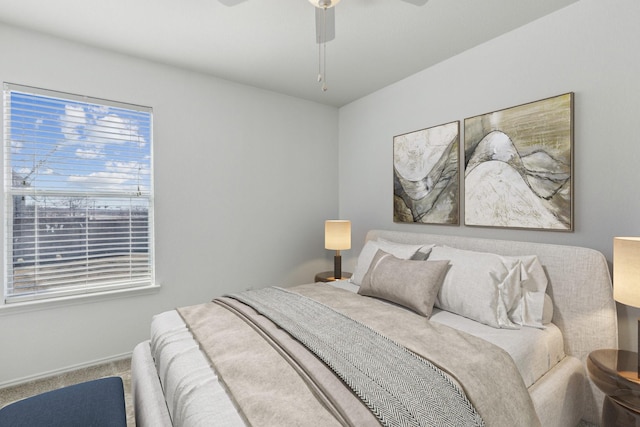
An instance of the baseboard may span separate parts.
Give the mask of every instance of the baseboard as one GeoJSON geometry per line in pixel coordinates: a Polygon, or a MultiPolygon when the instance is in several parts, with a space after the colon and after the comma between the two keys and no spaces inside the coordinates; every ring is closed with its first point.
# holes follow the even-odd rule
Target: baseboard
{"type": "Polygon", "coordinates": [[[104,365],[120,361],[126,359],[131,358],[132,352],[128,352],[101,359],[97,359],[93,361],[78,364],[55,370],[49,371],[4,382],[0,382],[0,389],[22,385],[28,383],[66,374],[75,371],[98,365],[104,365]]]}

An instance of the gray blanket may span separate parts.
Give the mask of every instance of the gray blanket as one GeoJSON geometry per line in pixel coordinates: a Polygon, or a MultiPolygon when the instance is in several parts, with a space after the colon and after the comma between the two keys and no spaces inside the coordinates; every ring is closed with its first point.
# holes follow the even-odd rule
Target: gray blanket
{"type": "MultiPolygon", "coordinates": [[[[376,425],[378,421],[344,384],[326,369],[297,342],[252,309],[236,302],[239,306],[230,307],[239,317],[219,304],[234,304],[224,299],[216,303],[184,308],[179,310],[215,367],[248,423],[256,426],[281,425],[376,425]],[[271,333],[262,332],[262,328],[271,329],[271,333]]],[[[313,284],[296,287],[289,290],[311,297],[364,324],[430,361],[453,377],[458,382],[482,418],[488,426],[535,426],[539,425],[529,396],[510,357],[503,351],[486,342],[440,325],[432,324],[425,319],[401,308],[324,285],[313,284]]]]}
{"type": "Polygon", "coordinates": [[[371,410],[384,426],[485,426],[483,422],[460,388],[442,371],[434,365],[367,327],[310,298],[279,288],[272,287],[230,295],[230,297],[247,304],[272,321],[302,343],[336,373],[371,410]]]}

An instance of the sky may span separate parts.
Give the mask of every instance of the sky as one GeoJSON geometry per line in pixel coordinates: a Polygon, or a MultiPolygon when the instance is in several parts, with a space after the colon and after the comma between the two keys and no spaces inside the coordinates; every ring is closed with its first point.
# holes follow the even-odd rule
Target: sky
{"type": "Polygon", "coordinates": [[[98,192],[106,196],[118,194],[124,196],[149,193],[151,186],[151,148],[152,112],[111,106],[112,102],[98,103],[88,98],[85,102],[17,91],[9,91],[9,114],[10,126],[5,126],[9,136],[10,144],[5,158],[12,171],[21,178],[13,181],[15,191],[21,188],[31,192],[34,188],[71,194],[84,195],[89,190],[98,192]]]}

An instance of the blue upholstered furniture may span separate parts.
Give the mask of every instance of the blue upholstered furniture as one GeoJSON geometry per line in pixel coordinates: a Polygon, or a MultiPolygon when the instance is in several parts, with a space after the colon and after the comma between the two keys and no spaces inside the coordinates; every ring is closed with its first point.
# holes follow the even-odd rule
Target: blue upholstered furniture
{"type": "Polygon", "coordinates": [[[126,427],[126,415],[123,384],[121,377],[109,377],[78,384],[51,391],[18,401],[0,409],[0,427],[92,427],[126,427]]]}

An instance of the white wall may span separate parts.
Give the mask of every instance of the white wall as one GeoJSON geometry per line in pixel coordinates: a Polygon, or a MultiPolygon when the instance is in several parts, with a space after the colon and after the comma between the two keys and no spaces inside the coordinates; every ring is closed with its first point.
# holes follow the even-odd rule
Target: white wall
{"type": "Polygon", "coordinates": [[[157,293],[21,311],[0,306],[0,386],[130,352],[135,344],[147,338],[151,315],[173,307],[204,302],[224,292],[274,284],[309,283],[316,272],[331,268],[331,254],[323,248],[323,221],[337,215],[338,113],[337,109],[57,39],[0,25],[0,80],[154,107],[156,279],[162,286],[157,293]]]}
{"type": "MultiPolygon", "coordinates": [[[[0,80],[152,106],[155,113],[156,255],[157,281],[163,286],[158,293],[26,311],[0,310],[0,386],[55,371],[130,352],[134,345],[147,337],[151,315],[174,306],[199,303],[227,291],[278,283],[290,284],[308,282],[315,272],[331,268],[331,254],[322,247],[323,220],[339,216],[353,221],[353,249],[343,252],[344,269],[351,272],[367,228],[384,228],[588,246],[602,251],[611,260],[611,238],[618,235],[640,235],[640,193],[635,165],[640,157],[640,138],[636,129],[640,112],[640,56],[636,55],[640,38],[640,1],[618,0],[615,4],[598,0],[582,0],[569,7],[426,70],[340,109],[336,109],[0,25],[0,80]],[[392,223],[392,137],[399,134],[568,92],[575,91],[575,233],[524,231],[458,226],[401,225],[392,223]]],[[[619,306],[621,347],[634,348],[638,310],[619,306]]]]}
{"type": "MultiPolygon", "coordinates": [[[[611,261],[613,236],[640,235],[640,191],[638,167],[640,156],[640,58],[638,54],[640,35],[640,2],[633,0],[610,2],[598,0],[582,0],[566,8],[432,67],[340,109],[340,217],[352,220],[354,247],[343,255],[344,270],[352,269],[366,231],[371,228],[381,228],[585,246],[600,250],[611,261]],[[457,120],[481,114],[560,94],[575,92],[575,171],[574,176],[575,232],[543,232],[457,226],[393,224],[392,137],[396,135],[457,120]]],[[[636,320],[640,311],[619,305],[621,348],[636,349],[636,320]]]]}

